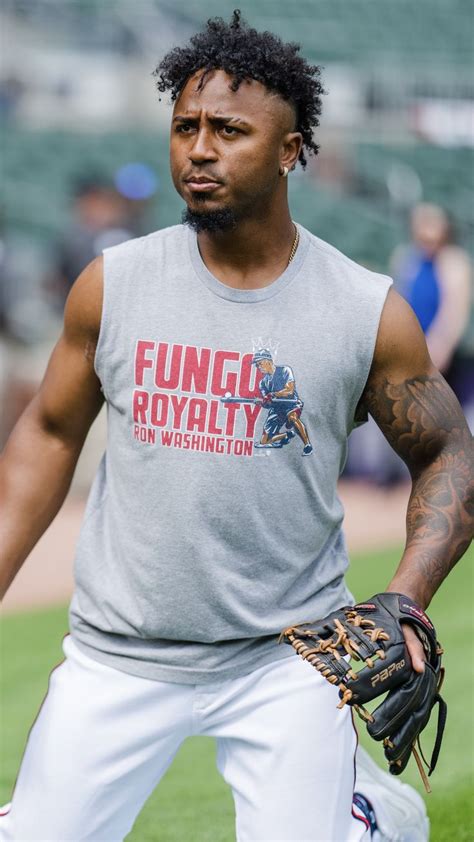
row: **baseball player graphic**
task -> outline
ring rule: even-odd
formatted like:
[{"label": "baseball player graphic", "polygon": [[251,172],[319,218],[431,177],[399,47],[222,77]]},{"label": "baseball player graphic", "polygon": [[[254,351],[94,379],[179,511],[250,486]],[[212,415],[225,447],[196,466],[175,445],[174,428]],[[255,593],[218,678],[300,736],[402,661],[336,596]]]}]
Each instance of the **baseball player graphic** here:
[{"label": "baseball player graphic", "polygon": [[[217,767],[233,794],[237,842],[427,842],[429,825],[423,800],[416,790],[374,764],[358,746],[348,702],[338,710],[339,689],[280,640],[282,630],[325,619],[356,603],[344,580],[349,563],[337,487],[352,430],[371,416],[409,468],[413,485],[407,513],[407,540],[396,570],[386,572],[386,592],[403,596],[421,617],[439,586],[468,547],[472,533],[471,436],[457,400],[429,358],[423,333],[409,305],[391,289],[391,278],[360,265],[292,219],[288,196],[289,173],[316,152],[323,91],[319,68],[300,55],[297,45],[247,26],[236,10],[230,22],[213,19],[185,46],[170,50],[156,70],[159,92],[171,94],[170,156],[172,180],[185,205],[183,222],[107,249],[83,270],[68,296],[63,327],[39,391],[15,426],[0,461],[0,596],[62,506],[89,428],[106,403],[108,431],[106,451],[97,468],[76,548],[75,584],[62,663],[53,671],[45,700],[29,735],[9,808],[0,810],[0,842],[122,842],[187,736],[211,736],[217,743]],[[261,442],[265,448],[299,436],[308,455],[311,451],[293,371],[303,372],[307,417],[318,406],[314,458],[254,458],[255,429],[264,399],[270,407]],[[433,668],[413,627],[396,627],[405,668],[399,686],[409,697],[412,671],[425,676],[431,693]],[[261,396],[251,385],[256,371],[246,342],[263,329],[272,334],[284,330],[293,368],[276,365],[264,339],[254,361],[263,373]],[[358,650],[380,658],[381,630],[365,618]],[[196,450],[159,445],[174,432],[196,443]],[[134,436],[134,426],[154,435],[157,443]],[[239,454],[226,446],[240,439],[248,447]]]},{"label": "baseball player graphic", "polygon": [[[263,406],[268,408],[268,413],[260,442],[255,444],[255,448],[280,448],[289,443],[295,437],[295,429],[303,442],[303,456],[311,454],[313,450],[306,428],[301,419],[301,415],[304,403],[299,397],[296,388],[293,372],[289,366],[275,365],[270,350],[266,348],[260,348],[254,354],[252,362],[264,375],[258,385],[263,398]],[[286,428],[284,433],[279,432],[284,423]]]}]

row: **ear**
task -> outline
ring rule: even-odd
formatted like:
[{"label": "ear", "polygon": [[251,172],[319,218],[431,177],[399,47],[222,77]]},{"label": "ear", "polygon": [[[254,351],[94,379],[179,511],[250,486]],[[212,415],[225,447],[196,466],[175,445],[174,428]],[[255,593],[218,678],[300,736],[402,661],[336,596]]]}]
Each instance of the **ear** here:
[{"label": "ear", "polygon": [[289,171],[295,168],[303,143],[303,138],[301,133],[297,132],[292,132],[284,135],[281,145],[280,152],[280,167],[287,167]]}]

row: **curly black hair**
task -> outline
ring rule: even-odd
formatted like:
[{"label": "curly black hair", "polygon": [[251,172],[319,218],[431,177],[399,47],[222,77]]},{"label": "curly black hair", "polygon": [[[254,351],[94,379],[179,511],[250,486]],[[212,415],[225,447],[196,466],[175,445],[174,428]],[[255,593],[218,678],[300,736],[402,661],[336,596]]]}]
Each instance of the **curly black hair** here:
[{"label": "curly black hair", "polygon": [[175,102],[190,76],[200,70],[204,71],[198,87],[202,88],[210,71],[221,69],[234,78],[230,89],[236,91],[244,79],[251,79],[261,82],[268,90],[276,92],[293,105],[296,112],[296,130],[302,134],[303,145],[298,159],[304,168],[307,163],[304,150],[317,156],[319,146],[313,139],[313,131],[319,124],[319,117],[322,109],[321,96],[326,93],[320,81],[320,66],[310,64],[299,55],[300,45],[295,43],[285,43],[278,37],[268,31],[260,32],[252,28],[242,19],[240,10],[234,10],[231,21],[228,25],[222,18],[209,19],[205,31],[192,36],[188,46],[174,48],[162,60],[153,72],[159,92],[171,91],[171,100]]}]

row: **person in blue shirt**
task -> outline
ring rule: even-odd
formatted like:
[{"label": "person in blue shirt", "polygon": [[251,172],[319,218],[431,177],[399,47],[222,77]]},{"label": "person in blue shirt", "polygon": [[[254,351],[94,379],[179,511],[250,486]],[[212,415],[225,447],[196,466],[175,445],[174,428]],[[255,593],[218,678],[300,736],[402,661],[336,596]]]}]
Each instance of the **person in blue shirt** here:
[{"label": "person in blue shirt", "polygon": [[472,269],[468,255],[454,240],[452,226],[444,209],[434,204],[421,203],[413,208],[410,219],[412,240],[411,244],[399,246],[392,255],[391,264],[392,273],[398,290],[412,307],[424,332],[432,361],[440,371],[446,372],[466,328],[469,318],[472,284]]}]

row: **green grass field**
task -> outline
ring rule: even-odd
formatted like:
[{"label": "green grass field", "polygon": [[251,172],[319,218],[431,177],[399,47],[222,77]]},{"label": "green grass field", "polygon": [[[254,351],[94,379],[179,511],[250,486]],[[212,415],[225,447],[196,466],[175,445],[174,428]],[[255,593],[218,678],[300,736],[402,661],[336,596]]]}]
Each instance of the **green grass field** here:
[{"label": "green grass field", "polygon": [[[472,725],[473,699],[472,598],[473,594],[471,565],[474,555],[472,549],[453,572],[429,608],[446,653],[444,660],[447,674],[443,693],[448,703],[448,726],[438,767],[432,779],[433,792],[427,799],[432,828],[431,842],[470,842],[474,841],[473,790],[473,740]],[[0,785],[0,804],[9,800],[29,729],[46,691],[49,670],[62,659],[61,640],[67,629],[67,608],[61,607],[5,617],[2,622],[1,648],[2,686],[1,692],[2,758]],[[185,742],[169,771],[146,805],[127,839],[131,842],[230,842],[233,838],[233,804],[230,792],[216,770],[214,742],[207,738],[194,738]],[[395,551],[387,551],[353,559],[348,581],[357,599],[363,599],[384,588],[400,554]],[[424,791],[417,771],[412,760],[402,779]],[[382,749],[364,736],[362,741],[376,759],[382,760]],[[431,727],[422,741],[429,756],[432,734]]]}]

